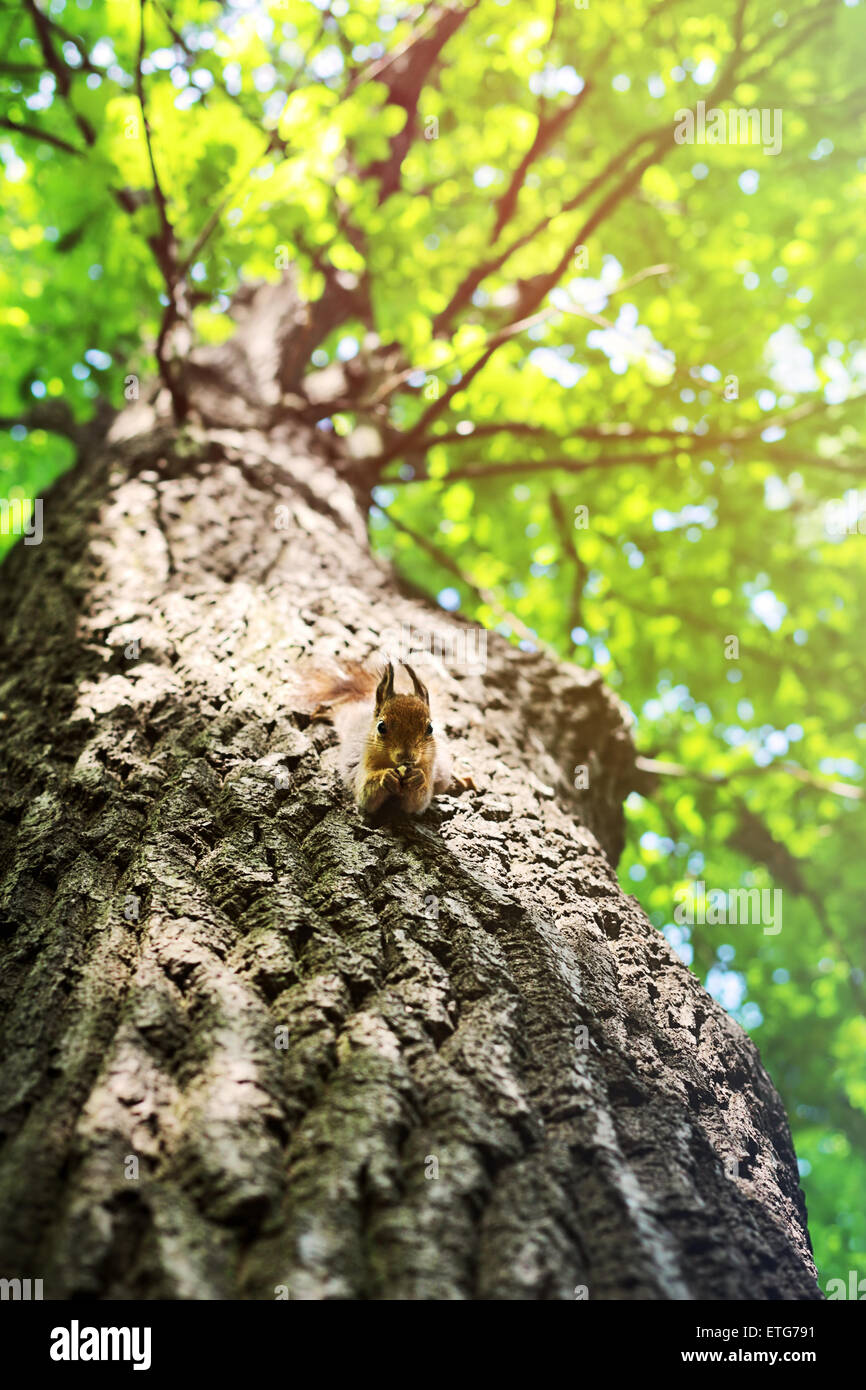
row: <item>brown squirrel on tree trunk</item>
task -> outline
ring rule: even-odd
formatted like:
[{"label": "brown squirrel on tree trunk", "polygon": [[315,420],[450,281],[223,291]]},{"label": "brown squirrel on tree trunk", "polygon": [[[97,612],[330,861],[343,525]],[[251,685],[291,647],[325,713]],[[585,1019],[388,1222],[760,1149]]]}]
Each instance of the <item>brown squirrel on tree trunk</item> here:
[{"label": "brown squirrel on tree trunk", "polygon": [[308,688],[314,689],[319,702],[312,716],[331,717],[340,738],[340,766],[343,779],[360,809],[373,814],[391,798],[405,811],[417,815],[427,810],[434,795],[448,791],[453,783],[455,791],[475,786],[471,778],[453,779],[451,758],[443,735],[435,730],[431,717],[429,693],[409,664],[401,663],[413,683],[413,694],[395,694],[393,665],[389,662],[382,673],[373,673],[357,663],[347,663],[332,674],[319,673]]}]

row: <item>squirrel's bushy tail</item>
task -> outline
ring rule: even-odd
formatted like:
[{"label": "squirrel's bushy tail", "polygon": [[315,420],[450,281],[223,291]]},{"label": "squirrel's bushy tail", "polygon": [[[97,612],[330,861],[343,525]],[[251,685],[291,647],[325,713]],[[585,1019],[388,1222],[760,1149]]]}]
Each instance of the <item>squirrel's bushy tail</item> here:
[{"label": "squirrel's bushy tail", "polygon": [[326,664],[310,665],[299,674],[303,692],[310,704],[319,710],[355,702],[371,700],[380,679],[380,673],[369,670],[361,661],[332,659]]}]

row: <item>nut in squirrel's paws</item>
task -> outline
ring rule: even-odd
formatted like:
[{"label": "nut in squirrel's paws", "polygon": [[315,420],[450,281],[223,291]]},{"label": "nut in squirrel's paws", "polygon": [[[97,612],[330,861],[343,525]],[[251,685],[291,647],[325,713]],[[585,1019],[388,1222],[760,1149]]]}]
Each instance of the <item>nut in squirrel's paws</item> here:
[{"label": "nut in squirrel's paws", "polygon": [[405,779],[407,771],[407,766],[405,764],[397,766],[397,773],[401,780]]}]

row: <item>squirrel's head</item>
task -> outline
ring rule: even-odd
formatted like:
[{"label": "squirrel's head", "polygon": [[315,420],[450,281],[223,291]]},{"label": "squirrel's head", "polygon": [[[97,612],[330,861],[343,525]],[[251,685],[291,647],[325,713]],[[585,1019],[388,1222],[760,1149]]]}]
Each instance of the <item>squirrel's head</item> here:
[{"label": "squirrel's head", "polygon": [[376,688],[372,742],[382,753],[381,766],[422,765],[431,761],[434,750],[434,731],[431,719],[428,691],[408,664],[402,663],[412,682],[415,694],[410,695],[394,694],[394,668],[389,662]]}]

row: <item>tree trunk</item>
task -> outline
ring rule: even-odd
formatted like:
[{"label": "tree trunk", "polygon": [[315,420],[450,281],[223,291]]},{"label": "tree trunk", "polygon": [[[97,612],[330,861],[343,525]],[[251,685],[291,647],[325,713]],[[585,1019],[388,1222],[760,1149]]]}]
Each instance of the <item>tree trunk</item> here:
[{"label": "tree trunk", "polygon": [[[46,1297],[384,1299],[818,1298],[787,1118],[751,1041],[700,986],[614,876],[635,758],[620,707],[596,675],[488,637],[486,672],[440,674],[439,713],[478,791],[438,798],[424,817],[365,819],[345,796],[335,768],[333,728],[304,716],[293,676],[303,653],[366,656],[393,630],[466,632],[370,558],[362,503],[370,474],[333,437],[313,428],[288,362],[307,360],[278,314],[281,341],[267,360],[265,308],[249,311],[260,360],[241,382],[241,346],[195,355],[187,368],[198,424],[177,431],[159,415],[163,399],[126,410],[47,496],[42,545],[15,548],[2,568],[0,932],[4,1067],[0,1099],[0,1275],[44,1278]],[[574,790],[575,766],[589,767],[589,788]]]}]

